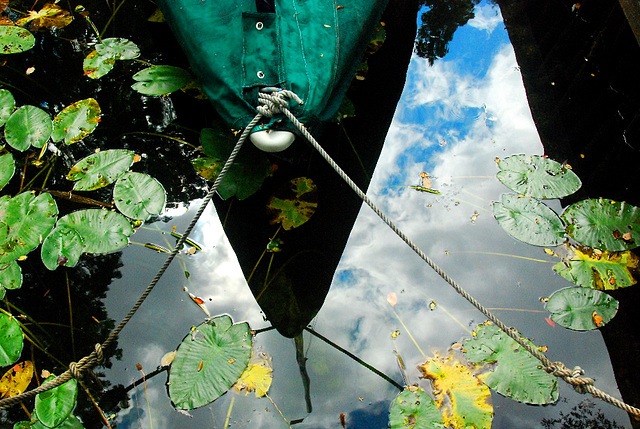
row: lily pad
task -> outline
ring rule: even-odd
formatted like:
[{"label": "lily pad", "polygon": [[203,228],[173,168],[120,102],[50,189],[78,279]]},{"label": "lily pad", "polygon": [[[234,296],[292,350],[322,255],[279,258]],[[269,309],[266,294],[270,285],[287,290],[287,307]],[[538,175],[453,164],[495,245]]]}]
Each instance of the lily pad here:
[{"label": "lily pad", "polygon": [[616,252],[603,251],[585,246],[573,246],[567,244],[569,256],[554,266],[554,270],[566,279],[579,286],[601,290],[613,290],[634,285],[638,282],[634,275],[638,265],[639,257],[630,251]]},{"label": "lily pad", "polygon": [[[475,328],[475,337],[464,341],[465,356],[472,362],[476,364],[486,363],[495,365],[492,370],[479,376],[489,387],[502,395],[524,403],[540,405],[554,403],[559,397],[556,377],[549,374],[540,368],[540,362],[503,331],[491,324],[482,324]],[[530,341],[525,340],[534,347]]]},{"label": "lily pad", "polygon": [[109,38],[101,40],[103,41],[94,47],[100,56],[109,56],[117,60],[130,60],[136,58],[140,55],[140,50],[135,43],[123,38]]},{"label": "lily pad", "polygon": [[537,155],[527,155],[521,154],[508,157],[499,162],[498,167],[503,171],[497,172],[497,178],[506,186],[516,192],[530,197],[546,199],[551,198],[561,198],[575,193],[581,186],[581,181],[575,173],[564,165],[550,159]]},{"label": "lily pad", "polygon": [[[80,421],[76,415],[70,414],[61,424],[55,427],[55,429],[84,429],[83,425]],[[38,418],[37,413],[34,413],[32,417],[37,419],[29,423],[28,429],[50,429],[49,427],[44,425]],[[13,428],[16,429],[23,429],[21,428]]]},{"label": "lily pad", "polygon": [[54,270],[59,266],[74,267],[84,251],[84,243],[82,238],[76,230],[63,225],[58,225],[47,237],[44,241],[41,248],[41,257],[44,264],[49,270]]},{"label": "lily pad", "polygon": [[197,408],[212,402],[231,388],[243,373],[249,362],[252,348],[252,340],[248,323],[233,324],[229,316],[225,315],[216,317],[194,328],[184,339],[178,348],[170,370],[168,389],[170,398],[176,408],[186,410]]},{"label": "lily pad", "polygon": [[545,305],[545,309],[551,313],[551,320],[560,325],[569,329],[582,331],[595,329],[604,325],[610,321],[615,315],[618,309],[618,301],[606,293],[593,289],[577,287],[563,288],[551,295]]},{"label": "lily pad", "polygon": [[32,380],[34,372],[34,367],[32,361],[25,361],[11,367],[0,379],[0,398],[4,398],[16,396],[24,392]]},{"label": "lily pad", "polygon": [[87,55],[83,61],[83,67],[84,75],[92,79],[98,79],[109,73],[114,68],[116,60],[115,58],[109,55],[101,55],[95,49]]},{"label": "lily pad", "polygon": [[493,213],[499,225],[508,233],[515,238],[526,243],[538,246],[557,246],[565,241],[565,230],[561,220],[555,212],[538,200],[513,194],[503,194],[501,202],[493,202]]},{"label": "lily pad", "polygon": [[444,422],[440,411],[430,396],[422,389],[418,387],[410,387],[405,389],[396,396],[391,406],[389,416],[389,427],[392,429],[406,428],[421,429],[444,428]]},{"label": "lily pad", "polygon": [[20,53],[31,49],[35,44],[35,37],[27,30],[18,26],[12,26],[0,26],[0,54],[7,54]]},{"label": "lily pad", "polygon": [[13,112],[15,108],[15,100],[11,92],[5,89],[0,89],[0,126],[4,125]]},{"label": "lily pad", "polygon": [[0,198],[0,264],[6,264],[28,253],[39,245],[51,230],[56,220],[58,209],[52,197],[47,192],[36,197],[27,191],[14,197],[4,196]]},{"label": "lily pad", "polygon": [[73,189],[79,191],[85,191],[98,189],[108,185],[124,174],[131,166],[134,162],[135,152],[123,149],[113,149],[99,152],[91,155],[83,159],[73,166],[67,176],[67,180],[76,181]]},{"label": "lily pad", "polygon": [[8,152],[0,155],[0,190],[10,181],[13,176],[15,172],[15,161],[11,153]]},{"label": "lily pad", "polygon": [[23,334],[20,325],[14,316],[0,312],[0,331],[2,334],[0,337],[0,367],[8,366],[18,361],[20,357],[23,347]]},{"label": "lily pad", "polygon": [[64,227],[75,230],[83,240],[85,253],[107,253],[115,251],[125,247],[128,243],[128,238],[134,231],[126,217],[118,213],[104,210],[94,209],[87,209],[74,212],[63,217],[58,220],[57,227]]},{"label": "lily pad", "polygon": [[317,205],[317,188],[311,178],[299,177],[290,181],[280,188],[275,195],[270,198],[267,205],[267,213],[271,224],[280,223],[285,230],[289,230],[300,226],[307,222],[315,212]]},{"label": "lily pad", "polygon": [[72,144],[83,139],[94,131],[100,121],[101,110],[97,101],[92,98],[87,98],[76,102],[64,108],[53,120],[53,128],[52,139],[56,142],[63,140],[67,144]]},{"label": "lily pad", "polygon": [[589,199],[575,203],[565,209],[561,217],[567,225],[567,233],[578,242],[585,245],[603,250],[613,251],[630,250],[640,245],[640,208],[626,203],[601,198],[599,199]]},{"label": "lily pad", "polygon": [[4,298],[6,289],[17,289],[21,287],[23,278],[21,269],[17,262],[14,261],[3,267],[0,267],[0,299]]},{"label": "lily pad", "polygon": [[74,18],[68,11],[53,3],[45,3],[39,11],[29,11],[28,15],[16,21],[16,24],[20,26],[24,26],[30,23],[30,30],[34,32],[43,28],[50,29],[60,29],[70,24]]},{"label": "lily pad", "polygon": [[32,146],[40,149],[52,134],[52,122],[50,116],[44,111],[38,107],[26,105],[19,108],[10,116],[5,125],[5,138],[8,144],[17,150],[23,151]]},{"label": "lily pad", "polygon": [[166,193],[164,188],[157,180],[150,176],[142,173],[128,172],[118,179],[114,188],[113,194],[116,207],[126,216],[133,219],[142,220],[147,220],[150,216],[160,214],[165,207],[166,199]]},{"label": "lily pad", "polygon": [[[39,421],[49,428],[56,427],[64,422],[70,416],[72,411],[75,406],[78,392],[77,382],[74,378],[63,384],[50,390],[37,394],[35,401],[35,408]],[[52,380],[56,377],[52,375],[46,381]]]},{"label": "lily pad", "polygon": [[176,91],[184,87],[192,80],[192,76],[185,70],[177,67],[164,65],[159,65],[144,69],[135,74],[133,78],[137,83],[133,84],[132,88],[139,93],[147,95],[166,95]]}]

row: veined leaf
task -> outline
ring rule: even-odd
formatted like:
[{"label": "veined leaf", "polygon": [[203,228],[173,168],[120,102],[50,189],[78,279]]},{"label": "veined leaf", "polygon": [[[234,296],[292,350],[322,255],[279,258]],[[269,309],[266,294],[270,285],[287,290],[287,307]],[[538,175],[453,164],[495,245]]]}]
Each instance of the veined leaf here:
[{"label": "veined leaf", "polygon": [[72,229],[78,233],[82,239],[84,244],[84,252],[89,253],[107,253],[118,250],[124,247],[128,244],[128,238],[134,231],[126,217],[118,213],[104,210],[94,209],[75,211],[63,217],[58,220],[57,227]]},{"label": "veined leaf", "polygon": [[[35,408],[39,421],[49,428],[56,427],[64,422],[70,416],[72,411],[75,406],[78,392],[77,382],[74,378],[63,384],[45,392],[40,393],[36,396],[35,403]],[[52,381],[56,377],[52,375],[45,381]]]},{"label": "veined leaf", "polygon": [[80,100],[64,108],[53,120],[53,129],[52,138],[55,142],[63,140],[67,144],[72,144],[83,139],[94,131],[100,121],[101,110],[96,100],[92,98]]},{"label": "veined leaf", "polygon": [[6,398],[16,396],[22,393],[26,390],[32,379],[33,375],[33,363],[30,361],[25,361],[11,367],[0,379],[0,398]]},{"label": "veined leaf", "polygon": [[116,207],[126,216],[133,219],[142,220],[146,220],[152,215],[156,215],[161,213],[165,206],[166,200],[166,193],[164,188],[157,180],[150,176],[142,173],[128,172],[118,179],[115,185],[113,193]]},{"label": "veined leaf", "polygon": [[9,152],[0,155],[0,190],[10,181],[13,176],[15,172],[15,161],[11,153]]},{"label": "veined leaf", "polygon": [[83,67],[84,75],[92,79],[97,79],[102,77],[110,72],[114,68],[116,60],[113,56],[107,55],[101,55],[95,49],[87,55],[83,61]]},{"label": "veined leaf", "polygon": [[10,116],[5,125],[5,138],[8,144],[17,150],[22,151],[26,150],[31,146],[38,148],[42,147],[52,134],[52,122],[50,116],[44,111],[38,107],[26,105],[19,108]]},{"label": "veined leaf", "polygon": [[267,213],[271,224],[280,223],[285,230],[289,230],[300,226],[308,221],[315,212],[317,205],[317,189],[314,183],[310,178],[302,177],[298,177],[290,181],[278,190],[275,195],[271,197],[267,205]]},{"label": "veined leaf", "polygon": [[0,332],[3,332],[0,336],[0,366],[7,366],[16,362],[20,357],[23,347],[23,334],[20,325],[17,321],[14,316],[3,313],[0,312]]},{"label": "veined leaf", "polygon": [[76,230],[63,225],[58,225],[47,237],[44,241],[41,248],[41,257],[44,264],[49,270],[54,270],[59,266],[74,267],[77,263],[84,250],[84,243],[82,238]]},{"label": "veined leaf", "polygon": [[389,425],[391,429],[409,428],[418,429],[445,428],[443,418],[438,408],[431,397],[421,388],[412,386],[406,388],[401,392],[397,396],[391,405],[389,417]]},{"label": "veined leaf", "polygon": [[68,180],[75,181],[74,190],[81,191],[85,191],[98,189],[108,185],[124,174],[131,166],[134,162],[135,153],[131,151],[123,149],[113,149],[99,152],[88,156],[77,163],[73,166],[67,176]]},{"label": "veined leaf", "polygon": [[5,54],[21,53],[30,49],[35,45],[35,37],[27,30],[19,26],[3,25],[0,28],[0,53]]},{"label": "veined leaf", "polygon": [[30,31],[36,31],[42,28],[53,29],[57,29],[62,28],[72,23],[73,17],[70,13],[54,3],[47,3],[38,11],[30,11],[27,16],[16,21],[16,24],[20,26],[24,26],[31,22]]},{"label": "veined leaf", "polygon": [[140,55],[140,50],[136,44],[124,38],[109,38],[101,40],[103,41],[94,47],[100,56],[109,56],[117,60],[130,60],[136,58]]},{"label": "veined leaf", "polygon": [[0,89],[0,126],[4,125],[7,120],[11,115],[15,108],[15,100],[11,92],[5,89]]},{"label": "veined leaf", "polygon": [[21,269],[16,261],[12,261],[12,262],[5,266],[0,268],[0,299],[4,298],[6,289],[17,289],[21,287],[23,278]]},{"label": "veined leaf", "polygon": [[185,70],[177,67],[164,65],[157,65],[142,70],[135,74],[132,78],[138,82],[131,86],[136,91],[142,94],[149,95],[166,95],[185,87],[192,79],[191,75]]},{"label": "veined leaf", "polygon": [[606,293],[593,289],[577,287],[569,287],[557,291],[551,295],[545,305],[545,309],[551,313],[551,319],[558,324],[569,329],[582,331],[595,329],[602,326],[610,321],[616,315],[618,308],[618,301]]}]

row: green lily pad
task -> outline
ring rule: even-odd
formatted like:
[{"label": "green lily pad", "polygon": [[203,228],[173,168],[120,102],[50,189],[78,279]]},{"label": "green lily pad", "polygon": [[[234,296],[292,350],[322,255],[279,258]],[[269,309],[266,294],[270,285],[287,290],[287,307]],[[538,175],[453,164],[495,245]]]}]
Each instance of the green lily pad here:
[{"label": "green lily pad", "polygon": [[113,194],[116,207],[126,216],[133,219],[142,220],[147,220],[150,216],[160,214],[165,207],[166,199],[166,193],[164,188],[157,180],[150,176],[145,174],[133,172],[128,172],[118,179],[113,190]]},{"label": "green lily pad", "polygon": [[444,428],[444,422],[440,411],[433,400],[423,389],[411,387],[412,388],[406,388],[396,396],[391,406],[389,416],[389,427],[392,429],[406,428],[421,429]]},{"label": "green lily pad", "polygon": [[554,266],[554,270],[566,279],[579,286],[601,290],[613,290],[634,285],[638,281],[633,277],[638,265],[639,257],[630,251],[614,252],[603,251],[585,246],[573,246],[567,244],[569,256]]},{"label": "green lily pad", "polygon": [[38,107],[26,105],[19,108],[10,116],[5,125],[5,138],[8,144],[17,150],[23,151],[32,146],[40,149],[52,134],[52,122],[50,116],[44,111]]},{"label": "green lily pad", "polygon": [[58,210],[54,200],[47,192],[38,196],[25,192],[14,197],[4,196],[0,198],[0,264],[6,264],[28,253],[39,245],[51,230],[56,220]]},{"label": "green lily pad", "polygon": [[79,191],[85,191],[98,189],[108,185],[124,174],[131,166],[134,162],[135,152],[123,149],[113,149],[99,152],[91,155],[83,159],[73,166],[67,176],[67,180],[76,181],[73,189]]},{"label": "green lily pad", "polygon": [[42,244],[41,251],[41,257],[44,264],[49,270],[54,270],[59,266],[74,267],[84,251],[84,243],[82,238],[76,230],[59,224],[47,237]]},{"label": "green lily pad", "polygon": [[23,347],[23,334],[20,325],[14,316],[3,313],[0,312],[0,332],[3,332],[0,336],[0,366],[7,366],[17,362],[20,357]]},{"label": "green lily pad", "polygon": [[[37,394],[35,401],[35,408],[39,421],[46,426],[50,428],[57,427],[65,421],[70,416],[72,411],[75,406],[78,392],[77,382],[74,378],[63,384],[50,390]],[[46,381],[52,380],[56,377],[52,375]]]},{"label": "green lily pad", "polygon": [[630,250],[640,245],[640,208],[626,203],[601,198],[599,199],[589,199],[575,203],[565,209],[561,216],[564,222],[568,225],[566,229],[569,236],[582,244],[603,250],[612,251]]},{"label": "green lily pad", "polygon": [[101,40],[103,41],[94,47],[100,56],[109,56],[117,60],[130,60],[136,58],[140,55],[140,49],[135,43],[123,38],[109,38]]},{"label": "green lily pad", "polygon": [[[74,415],[70,414],[62,423],[55,427],[55,429],[84,429],[84,427],[78,418]],[[43,424],[38,418],[37,413],[33,413],[32,418],[36,418],[29,423],[29,429],[51,429],[50,427]]]},{"label": "green lily pad", "polygon": [[560,325],[569,329],[582,331],[595,329],[604,325],[610,321],[615,315],[618,309],[618,301],[606,293],[593,289],[577,287],[568,287],[560,290],[551,295],[545,305],[545,309],[551,313],[551,320]]},{"label": "green lily pad", "polygon": [[67,144],[72,144],[83,139],[94,131],[100,121],[101,110],[97,101],[92,98],[87,98],[76,102],[64,108],[53,120],[53,128],[52,139],[56,142],[63,140]]},{"label": "green lily pad", "polygon": [[13,112],[15,108],[15,100],[11,92],[5,89],[0,89],[0,126],[4,125]]},{"label": "green lily pad", "polygon": [[3,267],[0,267],[0,299],[4,298],[6,289],[17,289],[21,287],[23,278],[22,274],[21,269],[17,262],[14,261]]},{"label": "green lily pad", "polygon": [[252,348],[252,339],[247,322],[234,324],[229,316],[225,315],[216,317],[194,328],[183,340],[178,348],[170,370],[168,388],[170,398],[177,409],[189,410],[203,406],[212,402],[231,388],[243,373],[249,362]]},{"label": "green lily pad", "polygon": [[31,49],[35,44],[35,37],[27,30],[21,27],[15,26],[0,26],[0,54],[7,54],[20,53]]},{"label": "green lily pad", "polygon": [[508,233],[515,238],[526,243],[538,246],[557,246],[565,241],[565,230],[561,220],[554,211],[536,199],[525,197],[520,197],[514,194],[503,194],[501,202],[493,202],[493,214],[499,225]]},{"label": "green lily pad", "polygon": [[[476,364],[486,363],[495,365],[492,370],[479,376],[489,387],[502,395],[524,403],[542,405],[556,402],[559,396],[556,377],[549,374],[540,368],[540,362],[519,345],[516,341],[492,324],[482,324],[475,327],[476,336],[464,341],[464,351],[467,359]],[[525,341],[535,347],[530,341]]]},{"label": "green lily pad", "polygon": [[581,181],[573,171],[560,163],[538,155],[525,155],[521,154],[508,157],[498,162],[498,167],[503,171],[497,172],[497,178],[506,186],[516,192],[530,197],[546,199],[551,198],[561,198],[575,193],[581,186]]},{"label": "green lily pad", "polygon": [[133,78],[137,83],[133,84],[132,88],[139,93],[147,95],[166,95],[176,91],[184,87],[192,80],[192,76],[185,70],[177,67],[164,65],[159,65],[144,69],[135,74]]},{"label": "green lily pad", "polygon": [[128,238],[134,231],[126,217],[118,213],[104,210],[94,209],[75,211],[59,219],[56,227],[64,227],[75,230],[83,240],[85,253],[107,253],[115,251],[125,247],[128,243]]},{"label": "green lily pad", "polygon": [[0,155],[0,190],[10,181],[13,176],[15,172],[15,161],[11,153],[8,152]]},{"label": "green lily pad", "polygon": [[271,224],[280,223],[285,230],[289,230],[300,226],[308,221],[315,212],[317,205],[317,188],[311,178],[299,177],[290,181],[278,190],[276,194],[269,199],[267,206],[267,213]]},{"label": "green lily pad", "polygon": [[109,73],[114,68],[116,60],[112,55],[100,55],[97,50],[93,50],[87,55],[83,61],[83,67],[84,75],[92,79],[98,79]]}]

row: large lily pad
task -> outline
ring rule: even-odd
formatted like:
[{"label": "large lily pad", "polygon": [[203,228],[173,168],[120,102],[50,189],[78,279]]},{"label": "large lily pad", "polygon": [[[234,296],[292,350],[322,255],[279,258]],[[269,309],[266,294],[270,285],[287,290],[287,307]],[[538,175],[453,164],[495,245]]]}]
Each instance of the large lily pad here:
[{"label": "large lily pad", "polygon": [[0,190],[10,181],[13,176],[15,172],[15,161],[11,153],[8,152],[0,155]]},{"label": "large lily pad", "polygon": [[5,138],[8,144],[17,150],[23,151],[27,149],[31,146],[41,148],[51,135],[52,131],[52,122],[50,116],[44,111],[38,107],[26,105],[21,107],[14,112],[7,121],[5,125]]},{"label": "large lily pad", "polygon": [[21,269],[17,262],[14,261],[0,268],[0,299],[4,298],[6,289],[17,289],[21,287],[23,278]]},{"label": "large lily pad", "polygon": [[55,142],[63,140],[67,144],[72,144],[83,139],[94,131],[100,121],[101,110],[97,100],[90,98],[78,101],[64,108],[53,120],[53,129],[52,138]]},{"label": "large lily pad", "polygon": [[601,290],[613,290],[634,285],[638,282],[634,275],[638,265],[639,257],[630,251],[616,252],[601,251],[587,246],[574,246],[567,244],[569,255],[563,261],[556,264],[553,269],[566,279],[579,286]]},{"label": "large lily pad", "polygon": [[[476,337],[464,341],[465,354],[470,361],[476,364],[484,363],[495,364],[491,371],[480,375],[481,379],[491,388],[502,395],[521,402],[538,405],[554,403],[558,400],[557,378],[549,374],[540,368],[540,362],[530,354],[519,344],[505,333],[489,323],[480,325],[475,329]],[[525,340],[534,347],[532,342]]]},{"label": "large lily pad", "polygon": [[588,246],[604,250],[613,251],[630,250],[640,245],[640,208],[626,203],[601,198],[599,199],[589,199],[575,203],[565,209],[561,216],[567,225],[567,233],[577,241]]},{"label": "large lily pad", "polygon": [[58,220],[57,227],[64,227],[75,230],[83,240],[85,253],[107,253],[115,251],[125,247],[128,243],[128,238],[134,231],[126,217],[118,213],[104,210],[94,209],[75,211],[63,217]]},{"label": "large lily pad", "polygon": [[142,173],[128,172],[118,179],[114,188],[113,194],[116,207],[126,216],[133,219],[146,220],[152,215],[156,215],[161,213],[165,206],[166,200],[166,193],[164,188],[157,180],[150,176]]},{"label": "large lily pad", "polygon": [[58,210],[54,200],[47,192],[38,196],[25,192],[14,197],[4,196],[0,198],[0,264],[6,264],[21,256],[25,255],[38,246],[51,230],[56,220]]},{"label": "large lily pad", "polygon": [[0,89],[0,126],[4,125],[7,120],[12,114],[15,107],[15,100],[11,92],[5,89]]},{"label": "large lily pad", "polygon": [[406,428],[421,429],[444,428],[444,422],[440,411],[433,400],[422,388],[416,387],[410,387],[405,389],[396,396],[391,406],[389,416],[389,427],[392,429]]},{"label": "large lily pad", "polygon": [[569,329],[582,331],[595,329],[604,325],[610,321],[615,315],[618,309],[618,301],[606,293],[593,289],[577,287],[563,288],[551,295],[545,305],[546,310],[551,313],[551,320],[560,325]]},{"label": "large lily pad", "polygon": [[194,328],[183,340],[178,348],[170,370],[168,389],[170,398],[176,408],[187,410],[200,407],[213,401],[230,389],[243,373],[249,362],[252,348],[252,340],[248,324],[244,323],[234,324],[229,316],[225,315],[216,317]]},{"label": "large lily pad", "polygon": [[0,312],[0,332],[3,332],[0,336],[0,367],[8,366],[18,361],[23,348],[23,334],[20,325],[15,318],[15,316]]},{"label": "large lily pad", "polygon": [[99,152],[91,155],[81,160],[73,166],[67,176],[68,180],[75,181],[74,190],[81,191],[93,190],[101,188],[108,185],[113,182],[130,168],[134,161],[135,152],[123,149],[113,149]]},{"label": "large lily pad", "polygon": [[20,53],[30,49],[35,45],[35,37],[27,30],[18,26],[4,26],[0,26],[0,54],[7,54]]},{"label": "large lily pad", "polygon": [[317,188],[313,181],[309,178],[303,177],[298,177],[288,182],[275,193],[269,200],[267,206],[267,213],[271,224],[280,223],[285,230],[289,230],[300,226],[307,222],[315,212],[317,205]]},{"label": "large lily pad", "polygon": [[499,225],[508,233],[515,238],[526,243],[538,246],[557,246],[565,241],[565,230],[561,220],[554,211],[536,199],[525,197],[521,197],[515,194],[503,194],[501,202],[493,202],[493,213]]},{"label": "large lily pad", "polygon": [[95,49],[87,55],[83,61],[83,67],[84,75],[92,79],[98,79],[109,73],[114,68],[116,60],[112,55],[101,55]]},{"label": "large lily pad", "polygon": [[31,10],[27,16],[16,21],[16,24],[20,26],[25,26],[30,24],[30,31],[36,31],[44,28],[49,29],[60,29],[70,24],[74,18],[68,11],[63,9],[55,3],[45,3],[38,12]]},{"label": "large lily pad", "polygon": [[[63,384],[45,392],[40,393],[36,396],[35,403],[35,408],[39,421],[46,426],[51,428],[56,427],[67,419],[75,406],[78,392],[77,382],[74,378]],[[52,380],[56,377],[52,375],[46,381]]]},{"label": "large lily pad", "polygon": [[132,88],[139,93],[147,95],[166,95],[185,87],[192,79],[191,75],[185,70],[177,67],[164,65],[157,65],[141,70],[132,77],[137,83],[133,84]]},{"label": "large lily pad", "polygon": [[41,248],[41,257],[44,264],[49,270],[54,270],[59,266],[74,267],[84,251],[84,242],[81,236],[76,230],[64,225],[58,225],[47,237],[44,241]]},{"label": "large lily pad", "polygon": [[109,56],[117,60],[130,60],[136,58],[140,55],[140,51],[138,47],[135,43],[123,38],[108,38],[103,40],[95,46],[96,51],[102,56]]},{"label": "large lily pad", "polygon": [[508,157],[499,162],[498,167],[503,171],[497,172],[497,178],[506,186],[515,192],[535,198],[561,198],[572,194],[580,188],[581,182],[577,175],[567,167],[557,162],[538,155],[527,155],[521,154]]}]

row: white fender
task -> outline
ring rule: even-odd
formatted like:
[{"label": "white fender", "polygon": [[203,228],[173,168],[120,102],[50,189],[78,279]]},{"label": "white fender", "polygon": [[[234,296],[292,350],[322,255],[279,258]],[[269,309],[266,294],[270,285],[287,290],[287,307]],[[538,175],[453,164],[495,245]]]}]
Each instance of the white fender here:
[{"label": "white fender", "polygon": [[269,152],[279,152],[285,150],[293,143],[295,136],[292,132],[286,131],[262,130],[250,134],[250,138],[253,144],[262,151]]}]

